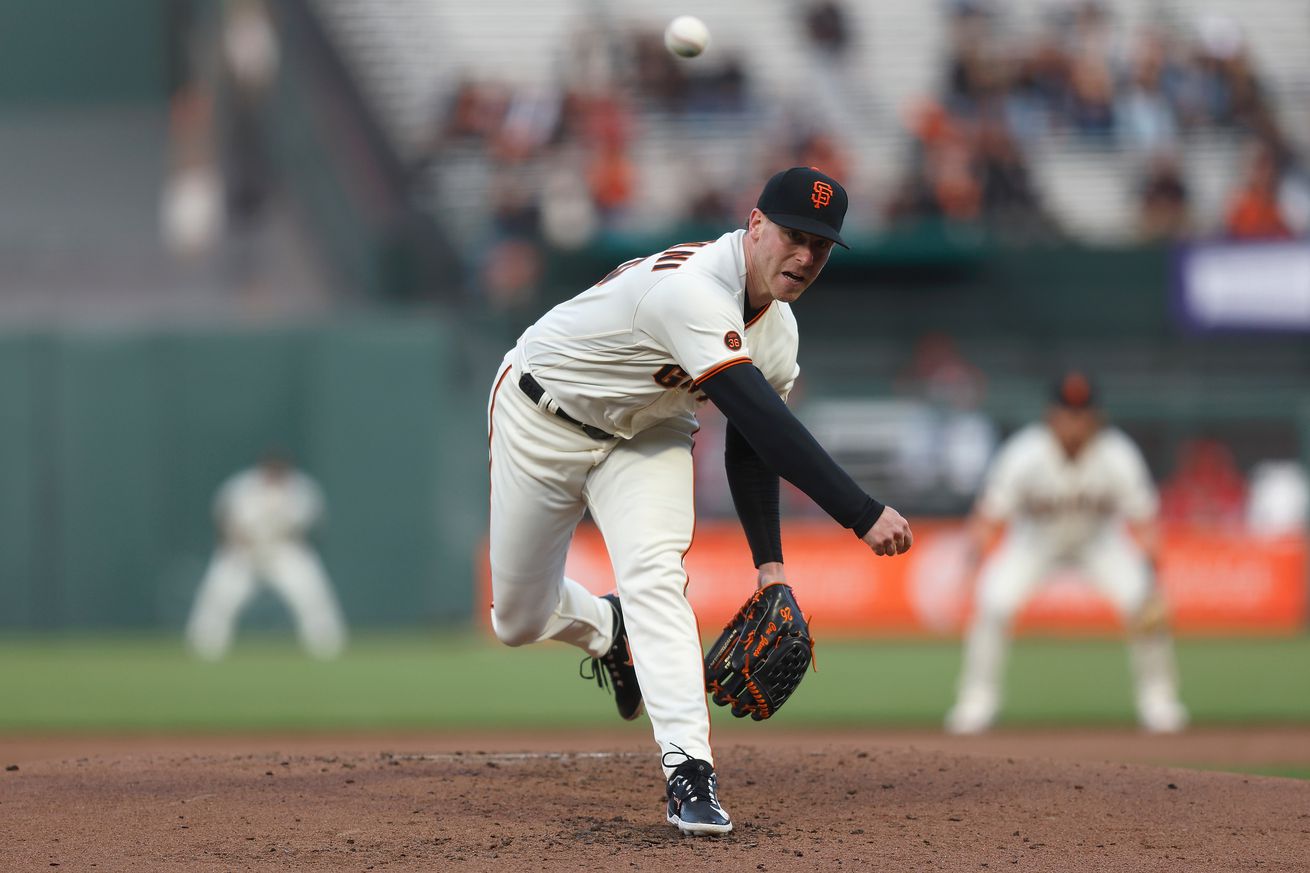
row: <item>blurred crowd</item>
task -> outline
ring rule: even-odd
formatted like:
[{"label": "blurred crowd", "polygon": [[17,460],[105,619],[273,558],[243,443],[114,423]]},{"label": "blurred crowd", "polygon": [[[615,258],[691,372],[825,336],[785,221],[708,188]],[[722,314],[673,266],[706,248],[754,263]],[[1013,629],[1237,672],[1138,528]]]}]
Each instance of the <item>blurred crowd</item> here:
[{"label": "blurred crowd", "polygon": [[[1115,27],[1109,5],[1101,0],[1078,0],[1050,5],[1038,29],[1020,34],[1008,27],[996,4],[985,0],[957,0],[952,16],[950,45],[940,94],[916,107],[907,120],[914,139],[914,160],[888,210],[893,217],[938,216],[954,221],[981,221],[1025,235],[1059,232],[1042,212],[1040,193],[1034,189],[1027,155],[1044,144],[1103,149],[1125,157],[1137,165],[1138,236],[1144,240],[1183,238],[1216,225],[1228,236],[1241,239],[1284,239],[1306,230],[1306,183],[1301,165],[1282,128],[1239,22],[1213,15],[1181,27],[1149,26],[1126,33]],[[1194,215],[1183,165],[1191,134],[1226,133],[1247,143],[1222,219]]]},{"label": "blurred crowd", "polygon": [[[1037,149],[1088,149],[1135,168],[1138,238],[1146,242],[1218,233],[1240,239],[1276,239],[1301,235],[1310,225],[1310,188],[1239,22],[1216,16],[1125,31],[1105,0],[1063,0],[1047,4],[1040,22],[1012,21],[995,0],[954,0],[938,90],[904,111],[905,136],[910,146],[900,177],[876,193],[881,221],[892,224],[933,220],[982,226],[1011,241],[1064,237],[1032,169]],[[494,300],[512,303],[539,274],[541,245],[580,246],[602,230],[620,228],[640,188],[633,150],[651,117],[755,117],[780,105],[751,81],[745,58],[724,49],[690,63],[665,52],[659,32],[640,29],[574,34],[558,81],[527,87],[470,79],[458,82],[440,111],[428,158],[460,144],[483,148],[493,163],[494,237],[482,283]],[[841,179],[859,162],[848,124],[838,120],[867,108],[851,57],[866,49],[842,0],[814,0],[802,6],[797,31],[816,83],[812,111],[794,113],[743,149],[745,161],[817,165]],[[1208,133],[1245,144],[1222,216],[1198,215],[1185,164],[1195,136]],[[706,225],[738,222],[745,193],[709,183],[688,187],[677,219]]]},{"label": "blurred crowd", "polygon": [[[491,164],[489,195],[490,227],[476,281],[493,305],[504,308],[526,301],[540,278],[545,247],[575,248],[591,240],[598,231],[620,224],[637,196],[639,171],[632,154],[643,116],[652,113],[733,115],[748,110],[748,84],[741,58],[726,52],[714,61],[689,65],[666,52],[660,32],[641,29],[599,32],[587,28],[573,35],[570,63],[556,82],[513,88],[503,82],[466,78],[457,83],[447,105],[441,107],[425,160],[438,160],[452,150],[474,149]],[[716,220],[737,204],[724,203],[721,190],[709,188],[685,204],[686,217]]]}]

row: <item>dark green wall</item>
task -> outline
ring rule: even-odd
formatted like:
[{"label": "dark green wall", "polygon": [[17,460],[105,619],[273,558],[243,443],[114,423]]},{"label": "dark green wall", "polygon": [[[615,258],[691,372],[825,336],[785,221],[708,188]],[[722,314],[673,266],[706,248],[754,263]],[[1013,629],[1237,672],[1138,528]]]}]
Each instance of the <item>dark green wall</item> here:
[{"label": "dark green wall", "polygon": [[167,44],[165,4],[173,0],[0,0],[0,107],[115,103],[162,99],[166,91]]},{"label": "dark green wall", "polygon": [[213,545],[211,499],[222,481],[272,446],[288,450],[324,487],[327,517],[315,536],[352,625],[419,623],[465,618],[471,610],[472,555],[485,520],[485,441],[480,394],[461,366],[457,339],[437,322],[419,320],[332,327],[265,330],[38,332],[0,335],[0,627],[59,628],[180,626]]}]

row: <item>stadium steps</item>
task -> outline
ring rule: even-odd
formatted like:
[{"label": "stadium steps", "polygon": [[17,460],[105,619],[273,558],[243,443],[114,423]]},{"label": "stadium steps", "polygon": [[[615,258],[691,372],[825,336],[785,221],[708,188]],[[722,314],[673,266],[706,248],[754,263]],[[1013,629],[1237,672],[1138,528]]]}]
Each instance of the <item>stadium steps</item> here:
[{"label": "stadium steps", "polygon": [[[0,117],[0,188],[5,194],[5,208],[0,210],[0,254],[4,291],[0,296],[0,322],[14,323],[191,319],[231,313],[252,304],[274,310],[319,308],[326,299],[321,279],[314,271],[304,238],[287,211],[273,208],[267,239],[256,250],[224,251],[199,263],[181,263],[163,249],[159,207],[168,165],[166,108],[160,106],[33,110]],[[261,271],[258,285],[233,282],[239,263],[229,256],[255,259]]]}]

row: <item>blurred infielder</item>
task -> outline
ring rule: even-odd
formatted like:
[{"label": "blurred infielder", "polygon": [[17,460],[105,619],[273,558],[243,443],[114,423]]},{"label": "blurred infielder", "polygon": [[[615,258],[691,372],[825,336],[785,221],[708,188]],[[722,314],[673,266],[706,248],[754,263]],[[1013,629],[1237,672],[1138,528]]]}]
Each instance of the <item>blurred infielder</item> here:
[{"label": "blurred infielder", "polygon": [[1177,695],[1174,660],[1163,603],[1155,581],[1160,536],[1156,518],[1158,498],[1147,467],[1136,445],[1120,430],[1102,425],[1094,387],[1084,375],[1069,372],[1056,383],[1044,422],[1032,424],[1007,439],[995,457],[969,523],[975,567],[983,549],[1006,527],[1006,537],[979,572],[973,621],[967,637],[957,701],[945,720],[949,732],[967,734],[985,731],[998,715],[1002,696],[1001,681],[1012,619],[1042,580],[1058,567],[1077,567],[1114,603],[1127,628],[1140,724],[1151,732],[1173,732],[1184,728],[1188,716]]},{"label": "blurred infielder", "polygon": [[292,613],[302,645],[316,658],[334,658],[343,648],[346,635],[340,609],[319,558],[303,537],[322,514],[322,498],[319,488],[308,476],[291,468],[285,460],[269,455],[255,468],[238,473],[223,484],[216,497],[214,509],[220,540],[195,599],[186,630],[187,641],[197,655],[214,661],[224,656],[231,643],[239,613],[256,594],[261,579],[284,601]]},{"label": "blurred infielder", "polygon": [[[792,168],[769,179],[745,227],[711,241],[684,243],[622,265],[587,291],[557,306],[524,332],[496,375],[488,406],[491,486],[490,543],[494,632],[512,646],[552,639],[572,643],[590,654],[595,678],[612,683],[621,717],[632,719],[646,706],[668,784],[666,819],[685,833],[725,833],[733,826],[717,798],[701,645],[696,619],[684,593],[689,581],[682,563],[694,530],[692,447],[698,405],[711,399],[729,420],[724,463],[762,586],[786,581],[780,543],[778,474],[789,479],[881,556],[908,551],[912,533],[901,515],[866,495],[816,442],[783,403],[797,376],[798,331],[790,307],[819,275],[839,237],[848,197],[838,182],[812,168]],[[563,573],[573,531],[588,509],[606,541],[619,592],[598,598]]]}]

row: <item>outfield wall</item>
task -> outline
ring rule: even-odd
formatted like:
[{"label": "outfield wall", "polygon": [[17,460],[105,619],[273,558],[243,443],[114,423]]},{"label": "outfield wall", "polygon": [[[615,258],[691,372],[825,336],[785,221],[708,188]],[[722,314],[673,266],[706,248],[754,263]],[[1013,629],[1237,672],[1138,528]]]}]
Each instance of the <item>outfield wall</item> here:
[{"label": "outfield wall", "polygon": [[405,624],[465,618],[471,607],[469,546],[485,528],[485,439],[480,404],[471,400],[455,333],[432,319],[413,319],[335,327],[32,331],[0,335],[0,628],[134,628],[181,625],[214,543],[211,504],[220,482],[273,446],[288,451],[323,487],[327,504],[325,524],[314,534],[352,625]]},{"label": "outfield wall", "polygon": [[[0,629],[180,628],[214,544],[210,502],[222,481],[272,447],[287,450],[322,484],[327,499],[327,523],[313,534],[354,627],[420,625],[482,617],[490,600],[475,568],[486,523],[485,391],[496,362],[509,341],[503,326],[425,316],[281,327],[37,329],[0,333]],[[788,563],[820,621],[833,629],[885,633],[956,632],[969,603],[956,563],[958,530],[916,518],[917,547],[905,560],[879,561],[828,521],[788,523]],[[1163,577],[1184,632],[1283,632],[1305,627],[1305,542],[1269,541],[1175,530],[1170,537]],[[701,519],[689,564],[692,596],[708,628],[720,623],[746,596],[753,573],[735,521]],[[1070,580],[1052,586],[1024,620],[1037,629],[1104,631],[1114,623],[1104,608]],[[602,544],[586,529],[579,535],[572,573],[602,590],[613,584]],[[242,624],[285,624],[285,614],[268,595]]]},{"label": "outfield wall", "polygon": [[[972,593],[965,563],[967,538],[959,521],[915,519],[915,546],[904,557],[877,558],[849,532],[825,521],[787,523],[784,534],[787,568],[802,608],[812,617],[818,633],[911,635],[960,633],[972,611]],[[1307,538],[1301,535],[1267,539],[1187,525],[1166,527],[1159,578],[1177,632],[1184,635],[1291,634],[1304,632],[1307,613]],[[736,521],[698,522],[693,543],[684,560],[689,580],[688,593],[703,631],[720,627],[746,601],[755,585],[755,574],[743,535]],[[1063,572],[1047,580],[1018,617],[1018,630],[1037,633],[1114,633],[1121,625],[1107,601],[1074,572]],[[575,537],[565,572],[598,594],[614,590],[614,576],[604,544],[596,528],[584,525]],[[491,603],[485,559],[481,569],[481,601]]]}]

